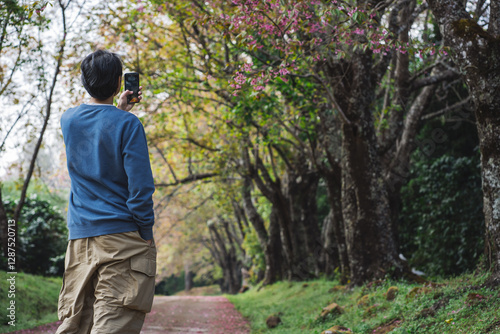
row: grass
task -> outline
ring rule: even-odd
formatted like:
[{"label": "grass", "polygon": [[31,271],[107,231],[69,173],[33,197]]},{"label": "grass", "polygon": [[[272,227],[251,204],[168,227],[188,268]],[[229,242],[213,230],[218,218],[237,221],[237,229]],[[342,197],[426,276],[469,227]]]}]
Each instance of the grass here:
[{"label": "grass", "polygon": [[[57,321],[57,307],[59,291],[62,285],[62,278],[52,278],[21,273],[15,274],[15,297],[9,299],[9,281],[6,280],[11,276],[4,271],[0,271],[0,307],[1,311],[0,316],[1,321],[0,326],[0,333],[7,333],[11,331],[32,328],[44,324]],[[7,324],[12,320],[7,317],[9,304],[11,300],[15,300],[15,327]]]},{"label": "grass", "polygon": [[[240,312],[251,321],[252,333],[319,333],[335,325],[347,327],[354,333],[430,333],[449,334],[464,333],[473,334],[500,333],[500,290],[482,287],[487,278],[486,274],[468,274],[457,277],[439,281],[427,288],[418,290],[422,285],[399,281],[383,280],[352,289],[345,289],[335,281],[319,280],[307,282],[280,282],[260,289],[254,288],[240,295],[227,296]],[[323,308],[334,302],[343,308],[341,314],[330,314],[323,318],[317,318]],[[270,315],[280,315],[282,323],[273,329],[267,329],[266,318]],[[388,301],[385,294],[390,287],[397,287],[398,292],[394,301]],[[415,295],[411,296],[412,288]]]},{"label": "grass", "polygon": [[[347,289],[330,280],[318,280],[306,282],[280,282],[260,289],[254,288],[242,294],[227,296],[240,312],[251,321],[252,333],[319,333],[335,325],[345,326],[357,334],[366,333],[377,334],[388,333],[426,333],[453,334],[460,333],[477,334],[500,333],[500,289],[483,287],[488,274],[468,274],[454,278],[436,281],[433,285],[417,292],[412,298],[410,292],[423,286],[402,281],[383,280],[351,289]],[[57,321],[57,299],[62,282],[61,278],[50,278],[20,273],[16,274],[16,328],[7,325],[8,289],[7,273],[0,270],[0,304],[1,314],[0,333],[7,333],[11,331],[32,328],[44,324]],[[341,315],[328,315],[324,318],[317,318],[322,309],[333,302],[337,303],[342,309]],[[265,321],[268,316],[274,314],[279,315],[283,322],[274,329],[268,329]],[[385,294],[390,287],[397,287],[398,292],[394,301],[387,301]],[[216,287],[202,291],[208,295],[216,292]]]},{"label": "grass", "polygon": [[209,285],[211,286],[195,287],[188,291],[181,291],[174,294],[176,296],[214,296],[221,295],[220,285]]}]

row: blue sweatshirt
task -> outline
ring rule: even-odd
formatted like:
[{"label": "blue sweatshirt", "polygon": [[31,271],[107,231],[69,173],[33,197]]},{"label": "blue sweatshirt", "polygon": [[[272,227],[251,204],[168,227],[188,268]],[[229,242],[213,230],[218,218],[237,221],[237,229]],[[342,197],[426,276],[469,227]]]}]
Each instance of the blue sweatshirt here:
[{"label": "blue sweatshirt", "polygon": [[110,105],[91,105],[83,104],[77,107],[68,109],[61,117],[61,126],[66,148],[67,162],[71,183],[67,220],[70,240],[109,234],[134,231],[138,230],[143,239],[148,240],[153,238],[152,227],[154,223],[154,217],[152,196],[155,190],[149,157],[146,137],[143,126],[137,116]]}]

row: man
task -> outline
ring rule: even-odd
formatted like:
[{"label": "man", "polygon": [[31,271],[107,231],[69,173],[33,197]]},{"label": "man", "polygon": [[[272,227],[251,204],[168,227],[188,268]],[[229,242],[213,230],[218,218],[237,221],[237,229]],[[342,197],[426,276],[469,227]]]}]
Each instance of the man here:
[{"label": "man", "polygon": [[147,143],[144,129],[139,119],[129,112],[134,104],[127,104],[127,97],[132,91],[126,91],[120,95],[116,108],[113,104],[113,98],[120,92],[122,73],[122,61],[116,54],[100,49],[85,58],[81,64],[81,82],[91,97],[90,102],[68,110],[61,116],[61,126],[66,148],[67,165],[71,181],[68,214],[69,239],[65,261],[65,271],[59,298],[58,315],[62,322],[56,334],[83,334],[140,333],[146,313],[150,312],[154,295],[156,268],[156,248],[153,237],[154,217],[152,195],[155,189],[150,164]]}]

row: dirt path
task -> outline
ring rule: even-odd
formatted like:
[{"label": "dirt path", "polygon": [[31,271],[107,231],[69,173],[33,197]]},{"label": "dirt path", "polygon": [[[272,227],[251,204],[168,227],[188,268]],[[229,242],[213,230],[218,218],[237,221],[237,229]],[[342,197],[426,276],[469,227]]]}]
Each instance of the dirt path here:
[{"label": "dirt path", "polygon": [[185,333],[237,334],[245,334],[249,333],[249,325],[235,309],[233,305],[225,297],[213,296],[209,297],[205,296],[166,296],[164,297],[155,297],[155,299],[152,312],[147,315],[141,334]]},{"label": "dirt path", "polygon": [[[248,322],[235,310],[233,305],[225,297],[215,296],[159,296],[155,298],[152,311],[147,316],[141,334],[197,333],[220,334],[246,334],[250,333]],[[33,329],[10,332],[14,334],[54,334],[60,322],[43,325]]]}]

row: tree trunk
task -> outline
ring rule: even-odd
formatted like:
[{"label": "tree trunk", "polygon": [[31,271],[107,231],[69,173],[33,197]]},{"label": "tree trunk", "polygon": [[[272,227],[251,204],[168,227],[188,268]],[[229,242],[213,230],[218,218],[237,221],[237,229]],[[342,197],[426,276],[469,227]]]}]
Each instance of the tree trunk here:
[{"label": "tree trunk", "polygon": [[299,246],[303,252],[305,248],[305,244],[300,244],[300,240],[297,240],[298,234],[302,234],[305,232],[294,228],[290,214],[289,204],[286,198],[279,192],[270,200],[275,209],[277,220],[279,224],[280,234],[283,253],[286,265],[284,270],[286,278],[290,280],[303,280],[305,276],[302,272],[302,268],[297,265]]},{"label": "tree trunk", "polygon": [[323,244],[323,252],[321,256],[323,271],[327,276],[333,276],[335,270],[340,268],[340,257],[337,236],[334,228],[335,220],[332,208],[329,212],[325,218],[323,222],[322,236]]},{"label": "tree trunk", "polygon": [[252,184],[250,177],[245,177],[242,193],[243,204],[244,212],[250,222],[256,231],[260,244],[265,256],[266,268],[264,276],[264,285],[272,284],[278,281],[282,278],[282,269],[283,261],[281,253],[282,244],[281,244],[279,223],[276,208],[273,206],[270,219],[269,228],[269,232],[266,230],[263,218],[260,215],[253,204],[250,191]]},{"label": "tree trunk", "polygon": [[[314,276],[314,262],[318,259],[314,259],[309,255],[309,251],[306,234],[307,234],[305,225],[317,222],[310,222],[304,223],[300,220],[301,214],[297,212],[307,212],[307,203],[297,203],[301,189],[295,186],[296,181],[293,177],[288,179],[288,186],[284,194],[281,190],[277,190],[271,200],[271,202],[279,214],[278,218],[281,234],[281,239],[283,247],[283,251],[286,262],[286,273],[287,279],[300,281],[310,279]],[[314,196],[309,193],[308,196]]]},{"label": "tree trunk", "polygon": [[342,190],[341,177],[342,173],[340,167],[336,166],[333,171],[327,175],[326,179],[327,187],[331,208],[324,225],[323,233],[325,258],[325,274],[333,274],[334,269],[338,266],[341,274],[341,281],[344,282],[349,275],[349,262],[346,243],[345,229],[344,225],[342,209]]},{"label": "tree trunk", "polygon": [[290,232],[294,234],[294,239],[293,249],[295,260],[294,264],[297,268],[294,274],[306,275],[303,280],[319,275],[319,262],[323,248],[321,240],[321,236],[317,219],[316,193],[319,180],[317,173],[304,171],[299,176],[293,173],[289,174],[286,191],[284,195],[288,198],[290,214],[290,223],[291,227]]},{"label": "tree trunk", "polygon": [[[223,281],[221,286],[221,290],[231,294],[235,294],[240,290],[242,281],[241,280],[241,264],[237,259],[237,255],[234,250],[234,244],[233,246],[229,240],[230,245],[229,246],[232,251],[228,251],[226,247],[226,242],[218,230],[215,223],[209,226],[209,230],[211,235],[211,240],[212,246],[211,251],[217,261],[223,272]],[[227,224],[227,222],[222,222],[223,224]]]},{"label": "tree trunk", "polygon": [[242,189],[242,197],[244,213],[252,225],[256,232],[260,244],[263,250],[264,249],[268,239],[268,233],[265,227],[264,221],[253,204],[251,195],[252,181],[250,177],[244,177],[244,183]]},{"label": "tree trunk", "polygon": [[500,39],[498,35],[500,31],[500,7],[496,1],[491,1],[490,14],[490,26],[488,32],[481,28],[471,17],[464,7],[461,1],[453,0],[429,0],[430,7],[437,20],[446,45],[450,47],[452,57],[461,70],[462,75],[469,89],[474,106],[480,144],[484,209],[486,230],[486,251],[487,259],[493,271],[492,282],[500,283],[500,149],[499,144],[500,130]]},{"label": "tree trunk", "polygon": [[191,270],[190,271],[190,267],[189,263],[186,262],[184,265],[184,272],[185,276],[184,279],[185,287],[185,291],[189,291],[192,289],[193,285],[193,274]]},{"label": "tree trunk", "polygon": [[273,284],[283,278],[283,267],[286,266],[282,254],[282,247],[279,224],[278,220],[279,218],[279,214],[273,205],[270,217],[269,232],[269,238],[266,244],[265,251],[266,270],[263,285]]},{"label": "tree trunk", "polygon": [[[383,141],[386,146],[386,150],[390,153],[396,150],[395,145],[403,130],[404,117],[407,113],[407,107],[410,95],[410,88],[409,53],[396,52],[395,57],[396,66],[394,74],[395,76],[395,91],[394,96],[391,102],[391,110],[389,114],[389,129],[386,135]],[[397,250],[399,250],[399,243],[398,222],[401,203],[400,191],[402,184],[400,181],[394,189],[388,189],[388,194],[391,223],[390,231],[393,233],[393,239]],[[398,35],[398,40],[403,46],[409,42],[409,33],[410,29],[409,20],[415,6],[415,0],[411,0],[406,3],[402,2],[397,6],[395,10],[399,10],[397,17],[397,27],[401,30]]]},{"label": "tree trunk", "polygon": [[[302,192],[309,189],[311,180],[307,177],[307,171],[297,174],[290,169],[286,171],[282,181],[276,174],[274,181],[271,177],[261,158],[258,156],[258,151],[254,150],[255,163],[251,163],[247,148],[243,152],[244,161],[250,175],[261,192],[269,201],[277,211],[281,237],[282,249],[285,260],[286,266],[285,270],[287,279],[294,280],[306,280],[314,277],[314,260],[308,256],[308,248],[306,235],[307,231],[305,225],[313,222],[309,218],[304,216],[305,223],[300,220],[305,212],[310,212],[308,206],[310,202],[297,201]],[[313,196],[315,201],[315,195],[308,194],[308,196]],[[299,188],[298,183],[302,183]],[[314,219],[313,223],[317,223]]]},{"label": "tree trunk", "polygon": [[7,214],[5,208],[3,204],[2,193],[2,185],[0,182],[0,213],[1,241],[3,252],[4,258],[8,259],[8,221]]},{"label": "tree trunk", "polygon": [[[230,222],[221,219],[221,220],[226,237],[229,248],[228,256],[228,260],[230,271],[232,285],[229,293],[237,293],[241,289],[242,283],[242,275],[241,271],[242,265],[240,260],[238,260],[238,254],[236,250],[235,244],[241,247],[241,244],[235,237],[230,230]],[[244,256],[242,248],[240,250]]]},{"label": "tree trunk", "polygon": [[322,230],[323,254],[321,255],[323,270],[327,275],[333,275],[336,269],[340,269],[340,282],[346,283],[349,276],[349,262],[348,258],[342,209],[342,169],[339,162],[341,160],[341,140],[339,120],[332,114],[326,111],[330,107],[327,105],[319,109],[319,116],[321,120],[318,131],[320,135],[320,141],[324,149],[326,160],[322,159],[318,164],[318,170],[325,181],[331,210],[324,221]]},{"label": "tree trunk", "polygon": [[380,278],[386,275],[391,268],[395,268],[393,275],[401,275],[403,268],[398,257],[392,231],[387,190],[383,177],[377,151],[377,143],[371,109],[374,99],[374,90],[372,86],[372,79],[369,74],[372,67],[372,56],[370,52],[355,54],[351,63],[352,71],[350,91],[342,93],[349,95],[341,97],[343,101],[349,101],[345,112],[349,122],[344,122],[342,126],[342,144],[344,155],[342,200],[351,278],[351,283],[357,285],[374,278]]}]

